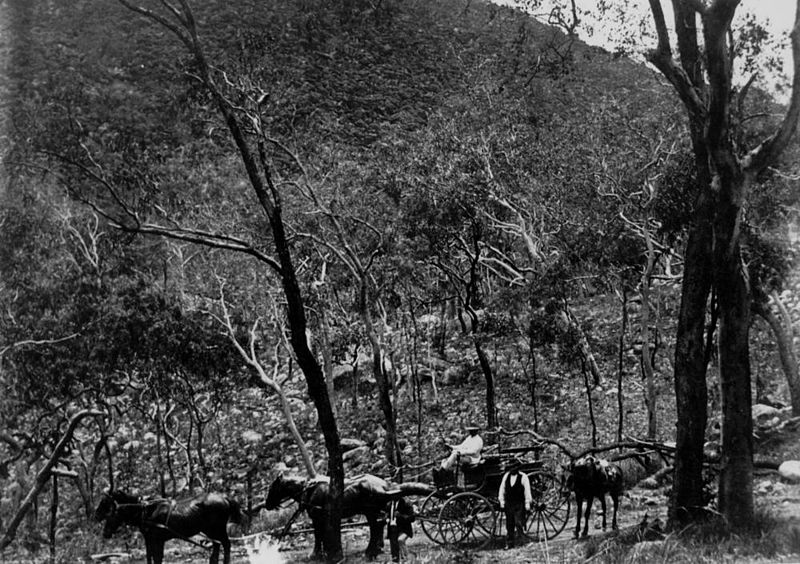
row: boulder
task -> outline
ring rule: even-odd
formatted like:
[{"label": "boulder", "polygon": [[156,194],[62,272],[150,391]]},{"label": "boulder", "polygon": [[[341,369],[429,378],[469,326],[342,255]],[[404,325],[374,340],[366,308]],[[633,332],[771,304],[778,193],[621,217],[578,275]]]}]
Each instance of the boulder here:
[{"label": "boulder", "polygon": [[358,465],[363,464],[369,455],[370,451],[369,447],[365,445],[352,449],[348,451],[343,454],[343,461],[352,465]]},{"label": "boulder", "polygon": [[769,422],[775,418],[781,416],[781,410],[771,406],[763,404],[755,404],[752,408],[752,417],[755,423],[761,426],[762,425]]},{"label": "boulder", "polygon": [[342,438],[340,442],[341,442],[342,452],[345,453],[349,451],[366,445],[365,441],[355,438]]},{"label": "boulder", "polygon": [[782,478],[791,482],[800,482],[800,461],[794,460],[788,460],[790,461],[785,461],[779,466],[778,471]]}]

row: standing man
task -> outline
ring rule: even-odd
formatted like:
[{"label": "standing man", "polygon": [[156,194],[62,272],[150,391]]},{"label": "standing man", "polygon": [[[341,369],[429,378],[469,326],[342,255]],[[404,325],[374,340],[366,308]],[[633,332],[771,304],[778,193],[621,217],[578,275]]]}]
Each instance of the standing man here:
[{"label": "standing man", "polygon": [[507,533],[506,548],[513,548],[517,531],[523,536],[528,511],[532,508],[532,494],[528,476],[520,471],[521,463],[517,460],[512,460],[501,481],[498,496],[500,506],[504,511],[506,519]]},{"label": "standing man", "polygon": [[441,468],[445,470],[450,470],[455,464],[460,456],[462,465],[471,466],[477,465],[481,459],[481,452],[483,448],[483,438],[478,434],[480,427],[473,425],[469,425],[464,428],[468,432],[468,436],[458,445],[449,445],[452,449],[450,456],[441,462]]}]

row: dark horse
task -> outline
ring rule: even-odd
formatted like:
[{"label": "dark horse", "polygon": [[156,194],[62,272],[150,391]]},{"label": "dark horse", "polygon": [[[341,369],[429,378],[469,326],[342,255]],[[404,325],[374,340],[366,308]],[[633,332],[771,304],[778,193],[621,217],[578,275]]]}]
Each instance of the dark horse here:
[{"label": "dark horse", "polygon": [[214,541],[210,563],[218,564],[220,544],[223,549],[224,564],[230,564],[230,542],[227,532],[227,521],[239,524],[243,523],[243,517],[239,504],[234,500],[217,493],[205,493],[192,497],[179,500],[163,499],[144,501],[139,497],[119,491],[105,493],[95,512],[95,520],[105,522],[103,533],[104,538],[110,538],[122,523],[139,528],[145,540],[147,564],[162,564],[165,541],[176,538],[187,540],[192,536],[201,532]]},{"label": "dark horse", "polygon": [[612,528],[617,529],[617,515],[619,498],[623,490],[623,475],[618,466],[611,464],[604,460],[589,455],[578,459],[566,469],[566,479],[564,485],[575,493],[577,508],[577,519],[574,537],[578,539],[580,532],[582,502],[586,502],[582,537],[588,536],[588,525],[593,499],[598,498],[601,504],[602,512],[602,529],[606,530],[606,493],[611,496],[613,503],[613,511]]},{"label": "dark horse", "polygon": [[[343,518],[361,514],[367,518],[370,530],[370,539],[365,553],[368,558],[373,558],[382,552],[385,518],[391,514],[396,518],[389,525],[389,537],[392,555],[396,561],[399,557],[399,548],[398,537],[404,535],[410,538],[413,534],[412,525],[414,514],[412,506],[404,499],[403,495],[421,495],[434,491],[430,486],[418,483],[392,484],[383,479],[373,475],[366,474],[357,478],[346,480],[342,503]],[[278,508],[284,501],[291,499],[299,503],[301,509],[305,509],[313,524],[315,543],[311,558],[323,558],[327,550],[325,539],[327,512],[326,506],[329,499],[329,483],[326,477],[308,480],[302,477],[279,474],[270,487],[263,507],[269,510]]]}]

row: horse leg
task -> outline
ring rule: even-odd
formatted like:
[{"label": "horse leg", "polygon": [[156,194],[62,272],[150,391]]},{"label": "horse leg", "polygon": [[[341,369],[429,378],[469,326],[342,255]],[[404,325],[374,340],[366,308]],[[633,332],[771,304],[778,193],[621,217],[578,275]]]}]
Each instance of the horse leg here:
[{"label": "horse leg", "polygon": [[222,542],[223,552],[223,564],[230,564],[231,556],[231,543],[226,534]]},{"label": "horse leg", "polygon": [[613,510],[612,527],[613,531],[618,529],[617,519],[617,515],[619,500],[619,493],[613,493],[611,494],[613,505]]},{"label": "horse leg", "polygon": [[376,516],[370,515],[368,519],[370,534],[369,542],[365,554],[366,558],[374,558],[382,552],[383,538],[383,522]]},{"label": "horse leg", "polygon": [[589,494],[586,501],[586,506],[584,516],[584,525],[582,535],[582,537],[588,537],[588,528],[590,516],[591,509],[593,502],[593,495]]},{"label": "horse leg", "polygon": [[214,542],[213,545],[209,562],[211,564],[218,564],[219,560],[219,556],[220,546],[218,543]]},{"label": "horse leg", "polygon": [[599,500],[601,505],[602,515],[602,530],[605,531],[607,527],[606,514],[607,510],[606,501],[606,497],[605,492],[599,496]]},{"label": "horse leg", "polygon": [[388,525],[388,533],[391,556],[393,562],[399,562],[400,558],[400,549],[399,532],[397,526],[393,525]]},{"label": "horse leg", "polygon": [[581,518],[582,512],[582,508],[583,498],[579,495],[576,494],[576,503],[577,507],[576,522],[576,526],[574,534],[574,538],[578,540],[580,533]]},{"label": "horse leg", "polygon": [[310,559],[315,560],[323,560],[325,556],[324,544],[325,532],[325,522],[324,515],[317,515],[311,518],[314,531],[314,549],[310,556]]},{"label": "horse leg", "polygon": [[146,536],[144,536],[145,543],[146,559],[147,564],[153,564],[153,555],[154,551],[153,546],[154,543]]},{"label": "horse leg", "polygon": [[152,548],[153,554],[153,564],[162,564],[163,562],[164,551],[165,541],[154,541]]}]

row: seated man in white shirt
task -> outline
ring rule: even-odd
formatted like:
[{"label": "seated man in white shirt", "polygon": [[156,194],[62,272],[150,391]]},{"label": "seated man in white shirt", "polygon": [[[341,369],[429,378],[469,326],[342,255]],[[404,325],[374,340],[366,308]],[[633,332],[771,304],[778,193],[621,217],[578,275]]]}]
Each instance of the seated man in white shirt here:
[{"label": "seated man in white shirt", "polygon": [[441,468],[445,470],[450,470],[460,458],[460,464],[463,466],[475,466],[481,461],[481,452],[483,448],[483,440],[479,434],[480,427],[473,425],[469,425],[464,428],[470,434],[458,445],[449,445],[452,449],[450,456],[441,463]]}]

